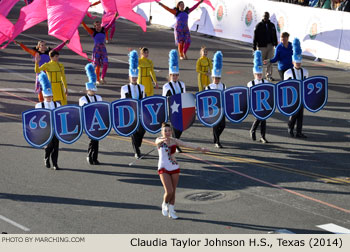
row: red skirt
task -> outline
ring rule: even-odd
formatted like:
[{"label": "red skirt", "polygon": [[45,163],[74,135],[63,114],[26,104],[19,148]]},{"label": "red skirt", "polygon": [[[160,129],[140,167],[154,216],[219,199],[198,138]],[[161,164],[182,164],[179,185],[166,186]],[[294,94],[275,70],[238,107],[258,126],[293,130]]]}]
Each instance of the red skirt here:
[{"label": "red skirt", "polygon": [[162,168],[158,170],[158,174],[164,174],[162,173],[171,174],[169,175],[173,174],[180,173],[180,168],[177,169],[172,171],[169,171],[164,168]]}]

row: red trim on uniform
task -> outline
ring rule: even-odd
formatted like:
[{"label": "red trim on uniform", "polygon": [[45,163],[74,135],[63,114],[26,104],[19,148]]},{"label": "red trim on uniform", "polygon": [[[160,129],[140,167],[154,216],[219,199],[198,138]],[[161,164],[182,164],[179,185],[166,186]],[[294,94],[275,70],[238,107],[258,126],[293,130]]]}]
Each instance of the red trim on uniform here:
[{"label": "red trim on uniform", "polygon": [[158,170],[158,174],[163,174],[164,173],[169,174],[173,174],[180,173],[180,168],[177,169],[172,171],[169,171],[164,168],[162,168]]}]

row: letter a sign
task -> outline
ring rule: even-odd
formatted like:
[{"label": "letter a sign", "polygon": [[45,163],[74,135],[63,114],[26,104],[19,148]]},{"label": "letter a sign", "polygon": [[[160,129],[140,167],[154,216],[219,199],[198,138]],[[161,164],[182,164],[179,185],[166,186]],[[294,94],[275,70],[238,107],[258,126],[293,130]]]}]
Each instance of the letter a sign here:
[{"label": "letter a sign", "polygon": [[91,139],[99,141],[108,135],[112,127],[110,113],[110,103],[99,101],[101,102],[96,102],[85,104],[82,109],[83,109],[83,118],[84,129],[86,133]]}]

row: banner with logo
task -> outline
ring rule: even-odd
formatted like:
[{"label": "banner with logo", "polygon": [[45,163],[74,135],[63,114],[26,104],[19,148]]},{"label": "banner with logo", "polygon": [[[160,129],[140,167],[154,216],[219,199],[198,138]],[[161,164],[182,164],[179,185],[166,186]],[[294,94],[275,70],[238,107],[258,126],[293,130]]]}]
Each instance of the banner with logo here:
[{"label": "banner with logo", "polygon": [[102,139],[108,135],[111,130],[112,126],[110,112],[110,103],[99,101],[101,102],[96,102],[85,104],[82,108],[83,120],[84,130],[88,137],[94,140],[98,141]]},{"label": "banner with logo", "polygon": [[81,136],[83,127],[81,113],[81,107],[76,105],[67,105],[56,108],[54,111],[53,109],[53,114],[55,133],[56,137],[62,142],[67,144],[71,144],[78,140]]},{"label": "banner with logo", "polygon": [[40,148],[48,144],[51,140],[54,134],[53,124],[52,111],[47,109],[32,109],[22,113],[22,117],[23,133],[26,141],[31,145],[36,148]]},{"label": "banner with logo", "polygon": [[205,90],[196,94],[197,117],[201,122],[204,126],[212,127],[216,125],[221,121],[224,114],[223,103],[222,98],[222,94],[221,90],[216,89],[212,89],[210,90]]},{"label": "banner with logo", "polygon": [[149,132],[153,134],[160,132],[161,128],[163,122],[167,122],[168,120],[167,105],[167,97],[161,96],[155,95],[157,96],[153,96],[147,97],[145,98],[140,101],[141,113],[141,122],[144,129]]}]

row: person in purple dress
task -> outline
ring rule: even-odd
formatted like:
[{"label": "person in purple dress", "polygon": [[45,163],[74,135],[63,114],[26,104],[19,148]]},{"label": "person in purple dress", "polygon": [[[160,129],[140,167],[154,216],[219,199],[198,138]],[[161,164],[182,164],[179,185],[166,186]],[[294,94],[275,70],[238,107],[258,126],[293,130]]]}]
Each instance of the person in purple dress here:
[{"label": "person in purple dress", "polygon": [[200,5],[203,1],[204,0],[201,0],[192,7],[191,8],[185,7],[184,3],[183,1],[179,1],[174,9],[172,9],[159,2],[157,3],[163,8],[168,11],[176,17],[176,22],[174,30],[175,39],[175,43],[178,47],[178,51],[180,56],[180,59],[187,59],[186,53],[190,46],[191,42],[190,31],[189,32],[188,21],[188,15]]}]

